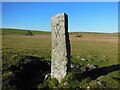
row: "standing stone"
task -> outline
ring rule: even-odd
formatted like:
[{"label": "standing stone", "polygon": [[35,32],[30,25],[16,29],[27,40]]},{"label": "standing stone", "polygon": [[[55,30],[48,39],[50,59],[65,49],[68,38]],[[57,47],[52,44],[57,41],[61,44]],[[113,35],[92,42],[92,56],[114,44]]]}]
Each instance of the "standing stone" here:
[{"label": "standing stone", "polygon": [[65,77],[68,71],[69,69],[70,71],[70,44],[69,40],[68,27],[68,16],[64,13],[60,13],[62,14],[57,14],[57,15],[52,17],[51,19],[52,19],[51,25],[52,33],[52,52],[51,59],[52,57],[51,64],[51,76],[52,78],[56,78],[59,82]]}]

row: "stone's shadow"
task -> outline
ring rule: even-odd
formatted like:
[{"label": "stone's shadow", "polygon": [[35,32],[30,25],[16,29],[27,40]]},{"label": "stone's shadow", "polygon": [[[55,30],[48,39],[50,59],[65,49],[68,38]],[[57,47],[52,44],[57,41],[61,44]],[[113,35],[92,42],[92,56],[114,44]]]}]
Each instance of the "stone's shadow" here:
[{"label": "stone's shadow", "polygon": [[44,58],[40,58],[31,56],[27,56],[27,57],[21,59],[16,66],[13,66],[13,65],[9,68],[14,74],[11,79],[10,83],[13,85],[15,85],[18,89],[19,90],[36,90],[36,86],[39,84],[44,82],[45,75],[49,74],[51,71],[50,72],[51,67],[50,65],[50,61],[46,61],[42,59]]},{"label": "stone's shadow", "polygon": [[93,80],[97,79],[99,76],[106,75],[111,72],[115,71],[120,70],[120,64],[115,65],[110,66],[106,67],[98,68],[88,71],[90,70],[86,71],[82,72],[84,73],[76,73],[74,74],[74,78],[79,81],[82,81],[80,80],[87,78],[85,77],[89,77]]},{"label": "stone's shadow", "polygon": [[[44,82],[45,76],[49,74],[51,71],[51,63],[50,61],[46,61],[42,58],[35,57],[31,56],[27,56],[25,57],[20,60],[19,61],[17,65],[11,65],[9,69],[10,70],[14,73],[13,74],[11,78],[10,79],[10,83],[11,85],[15,85],[16,86],[18,90],[37,90],[36,86]],[[83,81],[81,80],[84,79],[88,77],[89,77],[93,80],[97,79],[99,76],[106,75],[111,72],[115,71],[120,70],[120,64],[116,64],[118,65],[107,66],[109,67],[96,68],[91,70],[87,70],[83,72],[82,73],[78,72],[73,73],[74,78],[79,81]],[[120,80],[119,78],[111,77],[114,79]]]}]

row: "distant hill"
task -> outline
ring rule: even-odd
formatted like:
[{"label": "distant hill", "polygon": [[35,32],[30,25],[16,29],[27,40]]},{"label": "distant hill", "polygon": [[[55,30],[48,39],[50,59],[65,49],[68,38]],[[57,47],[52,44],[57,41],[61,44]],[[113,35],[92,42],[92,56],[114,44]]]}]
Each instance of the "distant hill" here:
[{"label": "distant hill", "polygon": [[[16,35],[16,34],[20,35],[24,35],[28,34],[29,31],[31,31],[33,35],[34,34],[51,34],[51,32],[43,31],[31,30],[18,29],[4,28],[0,28],[1,31],[2,29],[2,35]],[[108,36],[113,36],[117,37],[118,36],[118,32],[112,33],[107,33],[93,32],[69,32],[70,35],[87,35],[85,36],[90,35],[99,35],[102,36],[100,35],[105,36],[107,35]]]},{"label": "distant hill", "polygon": [[19,29],[15,29],[5,28],[1,28],[0,30],[2,30],[2,35],[13,35],[17,34],[20,35],[24,35],[28,34],[29,31],[31,31],[33,35],[34,34],[50,34],[50,32],[42,31],[28,30]]}]

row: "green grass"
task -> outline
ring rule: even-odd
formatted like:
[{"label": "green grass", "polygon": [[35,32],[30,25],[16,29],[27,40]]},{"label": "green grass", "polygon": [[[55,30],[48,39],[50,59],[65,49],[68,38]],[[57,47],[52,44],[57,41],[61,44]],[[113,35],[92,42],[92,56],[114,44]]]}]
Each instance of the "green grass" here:
[{"label": "green grass", "polygon": [[[71,53],[72,58],[71,59],[72,62],[77,64],[78,68],[80,66],[84,66],[87,64],[91,64],[96,65],[99,67],[97,68],[108,66],[115,65],[113,64],[118,64],[118,50],[117,33],[70,33]],[[2,33],[3,33],[2,37],[3,41],[2,40],[2,45],[3,57],[2,55],[3,61],[2,60],[3,66],[3,79],[9,80],[8,79],[11,74],[9,70],[8,69],[10,65],[16,65],[19,60],[23,57],[26,56],[30,56],[41,57],[47,60],[50,60],[51,58],[51,36],[50,32],[37,31],[33,31],[31,32],[35,35],[31,36],[26,36],[27,30],[9,29],[2,29]],[[72,84],[74,88],[75,87],[79,86],[80,87],[85,88],[88,86],[90,86],[94,88],[116,88],[119,86],[118,85],[117,81],[109,77],[109,76],[117,78],[120,78],[118,74],[119,71],[112,71],[114,72],[110,72],[108,75],[104,75],[99,77],[95,80],[90,79],[92,78],[87,77],[81,81],[80,82],[75,80],[73,80],[73,77],[70,73],[67,77],[66,75],[66,81],[70,78],[72,78],[68,86],[63,86],[63,84],[62,84],[57,87],[70,87]],[[102,82],[104,83],[100,86],[95,83],[98,81],[98,80]],[[76,34],[80,34],[82,36],[80,37],[75,37]],[[3,82],[4,86],[8,84],[7,80],[6,82]],[[49,85],[55,86],[54,85],[50,80]],[[8,88],[13,88],[15,87],[8,86]],[[81,59],[85,59],[84,61]],[[44,83],[45,85],[47,84],[45,83]]]},{"label": "green grass", "polygon": [[[4,28],[0,29],[1,31],[2,29],[2,34],[5,35],[17,35],[15,34],[22,35],[26,35],[28,32],[28,30],[18,29],[13,29],[7,28]],[[50,34],[50,32],[41,31],[33,30],[29,30],[34,34]]]}]

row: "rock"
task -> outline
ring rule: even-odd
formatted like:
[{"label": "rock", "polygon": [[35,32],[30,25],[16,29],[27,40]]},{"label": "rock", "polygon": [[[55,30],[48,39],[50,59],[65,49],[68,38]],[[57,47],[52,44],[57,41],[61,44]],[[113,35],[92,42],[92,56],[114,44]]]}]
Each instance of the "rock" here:
[{"label": "rock", "polygon": [[87,64],[86,67],[87,69],[91,70],[96,68],[96,66],[91,64]]},{"label": "rock", "polygon": [[52,20],[51,25],[52,33],[51,37],[52,35],[52,49],[51,58],[52,56],[51,63],[51,78],[56,78],[59,82],[66,76],[67,72],[70,68],[70,45],[68,31],[68,16],[64,13],[60,14],[58,14],[54,16],[53,16],[51,20]]},{"label": "rock", "polygon": [[44,81],[48,79],[46,78],[48,78],[50,74],[46,74],[44,78]]},{"label": "rock", "polygon": [[[85,71],[86,71],[86,67],[82,67],[79,69],[81,69],[81,73]],[[80,70],[78,71],[80,72]]]},{"label": "rock", "polygon": [[64,82],[64,85],[67,86],[68,84],[68,82]]},{"label": "rock", "polygon": [[87,90],[90,90],[90,86],[87,86]]},{"label": "rock", "polygon": [[103,84],[99,81],[95,82],[99,85],[101,85]]},{"label": "rock", "polygon": [[77,67],[73,64],[72,63],[70,67],[72,68],[70,69]]},{"label": "rock", "polygon": [[81,72],[82,73],[86,71],[89,71],[94,69],[98,67],[96,65],[88,64],[86,66],[82,66],[79,71],[79,74]]},{"label": "rock", "polygon": [[85,58],[81,58],[81,61],[85,61],[86,59]]}]

